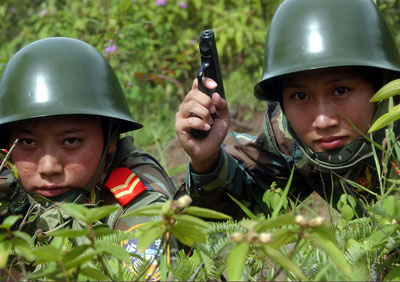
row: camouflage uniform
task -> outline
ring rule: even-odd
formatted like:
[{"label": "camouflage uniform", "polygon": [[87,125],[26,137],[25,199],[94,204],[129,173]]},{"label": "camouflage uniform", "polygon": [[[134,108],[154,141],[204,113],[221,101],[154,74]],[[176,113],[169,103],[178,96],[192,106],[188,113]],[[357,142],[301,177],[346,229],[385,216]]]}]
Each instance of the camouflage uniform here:
[{"label": "camouflage uniform", "polygon": [[[278,102],[268,102],[262,130],[258,136],[252,136],[247,134],[232,132],[226,139],[221,148],[218,164],[213,172],[205,175],[199,175],[190,171],[190,164],[187,170],[185,183],[186,189],[191,195],[193,199],[193,204],[218,210],[231,215],[238,219],[244,216],[241,210],[226,194],[227,191],[255,213],[263,212],[267,214],[270,210],[262,200],[264,192],[269,189],[274,180],[278,187],[284,188],[288,180],[293,166],[296,168],[289,192],[290,198],[302,200],[315,191],[329,202],[332,194],[334,206],[345,189],[350,193],[355,193],[363,197],[367,197],[358,189],[352,189],[333,172],[325,172],[319,169],[310,162],[303,153],[299,145],[289,132],[287,120],[281,110]],[[377,177],[373,156],[339,175],[357,183],[369,189],[373,190],[378,188]],[[396,132],[400,132],[399,123],[395,128]],[[385,107],[381,106],[382,112]]]},{"label": "camouflage uniform", "polygon": [[[196,175],[188,169],[186,177],[186,189],[192,194],[194,204],[210,207],[240,217],[240,209],[225,194],[226,190],[254,211],[269,212],[262,200],[262,196],[274,180],[280,188],[284,188],[290,175],[291,169],[295,167],[294,177],[289,192],[291,197],[302,200],[314,190],[329,201],[332,197],[334,208],[339,197],[343,192],[356,193],[361,192],[350,188],[342,179],[346,178],[372,190],[377,188],[377,177],[371,144],[362,138],[357,138],[344,146],[335,150],[320,152],[314,152],[301,141],[294,133],[281,110],[283,84],[282,76],[305,71],[335,67],[359,67],[359,71],[377,90],[387,82],[399,76],[400,70],[400,58],[396,43],[384,18],[373,1],[357,0],[284,0],[275,12],[270,22],[266,39],[263,73],[261,78],[254,88],[254,95],[260,100],[267,101],[267,109],[262,131],[257,137],[235,133],[228,137],[221,149],[218,165],[212,173],[205,175]],[[379,102],[377,106],[377,111],[374,120],[388,110],[386,102]],[[382,145],[385,135],[384,129],[372,134],[374,141]],[[397,137],[400,131],[397,123],[394,129]]]},{"label": "camouflage uniform", "polygon": [[[53,202],[72,202],[88,206],[112,205],[124,207],[102,221],[114,229],[134,231],[137,226],[152,219],[148,217],[133,217],[121,219],[121,215],[134,209],[155,203],[164,202],[173,196],[175,188],[168,176],[156,160],[149,155],[133,146],[133,140],[128,136],[118,141],[116,151],[112,156],[110,147],[122,134],[144,127],[134,119],[131,113],[119,80],[106,58],[95,48],[87,43],[77,39],[61,37],[51,37],[32,42],[14,54],[3,71],[0,82],[0,148],[9,149],[11,139],[8,135],[13,123],[38,118],[71,115],[96,116],[101,123],[104,144],[102,153],[98,162],[96,170],[84,187],[79,187],[61,195],[47,199],[40,195],[28,195],[17,181],[13,181],[0,187],[9,186],[5,195],[8,205],[8,214],[24,215],[21,229],[36,238],[41,234],[66,226],[77,228],[87,228],[68,215],[62,213]],[[122,243],[130,252],[136,252],[136,240]],[[159,242],[157,240],[146,252],[146,257],[154,256],[157,252],[155,249]],[[37,210],[39,215],[34,222],[27,221],[28,215]]]},{"label": "camouflage uniform", "polygon": [[[113,229],[134,231],[137,226],[152,219],[152,218],[141,216],[127,217],[120,219],[122,215],[135,209],[155,203],[163,202],[172,197],[175,191],[174,185],[161,165],[150,155],[134,147],[132,138],[128,136],[119,140],[114,158],[109,171],[115,171],[122,168],[129,169],[129,171],[138,177],[143,186],[132,184],[132,181],[128,182],[125,188],[132,188],[131,194],[137,194],[119,210],[102,220],[102,223],[106,224]],[[28,195],[15,179],[7,185],[13,193],[10,199],[8,210],[8,215],[14,214],[28,216],[27,212],[35,206],[39,207],[40,211],[36,221],[27,224],[23,226],[22,231],[26,232],[31,235],[36,239],[40,234],[44,234],[62,227],[68,226],[74,228],[87,228],[78,222],[72,219],[69,215],[61,214],[55,205],[52,205],[50,200],[40,196],[32,196]],[[59,200],[94,206],[108,205],[121,206],[115,196],[109,192],[113,187],[105,188],[103,184],[102,187],[96,186],[91,193],[81,190],[74,193],[68,193],[61,196]],[[137,239],[132,239],[122,244],[127,250],[138,254],[137,247]],[[157,241],[144,251],[147,258],[155,254],[157,250]],[[177,242],[172,237],[171,250],[173,251],[177,249]],[[115,179],[117,183],[126,183],[125,179]],[[102,182],[107,183],[112,176],[112,174]],[[4,176],[2,181],[4,188],[7,176]],[[135,260],[132,256],[132,264]]]}]

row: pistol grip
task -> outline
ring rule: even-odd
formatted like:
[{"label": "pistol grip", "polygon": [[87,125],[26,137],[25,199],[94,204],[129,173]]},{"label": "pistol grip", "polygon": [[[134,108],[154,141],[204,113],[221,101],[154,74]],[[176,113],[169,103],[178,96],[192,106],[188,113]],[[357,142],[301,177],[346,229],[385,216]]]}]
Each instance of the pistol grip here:
[{"label": "pistol grip", "polygon": [[[209,133],[211,129],[209,131],[205,131],[196,129],[191,129],[190,134],[196,139],[201,139],[207,136],[208,136]],[[216,118],[216,113],[215,113],[211,115],[211,116],[213,120]],[[198,116],[194,114],[190,115],[193,116],[198,117]]]}]

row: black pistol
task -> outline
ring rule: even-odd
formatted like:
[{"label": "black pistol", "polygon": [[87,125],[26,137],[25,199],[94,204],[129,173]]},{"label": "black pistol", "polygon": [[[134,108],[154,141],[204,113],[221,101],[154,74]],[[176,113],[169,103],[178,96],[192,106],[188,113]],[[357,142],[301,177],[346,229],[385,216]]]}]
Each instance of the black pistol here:
[{"label": "black pistol", "polygon": [[[197,76],[198,82],[198,86],[199,90],[205,93],[211,97],[214,92],[219,93],[221,97],[225,99],[224,87],[219,63],[217,50],[215,42],[214,31],[208,29],[201,32],[200,37],[199,47],[201,59],[201,66],[198,72]],[[207,88],[203,85],[202,80],[203,76],[211,78],[217,83],[217,88],[211,90]],[[199,139],[206,137],[210,131],[203,131],[195,129],[191,129],[191,133],[194,138]],[[212,117],[214,119],[215,117],[215,113]]]}]

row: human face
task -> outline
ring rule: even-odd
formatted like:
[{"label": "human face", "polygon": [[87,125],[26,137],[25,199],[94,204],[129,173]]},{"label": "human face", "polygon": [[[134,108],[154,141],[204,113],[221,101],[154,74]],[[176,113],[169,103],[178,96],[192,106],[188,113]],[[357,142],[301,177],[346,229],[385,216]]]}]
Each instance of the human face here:
[{"label": "human face", "polygon": [[14,123],[10,127],[10,143],[17,138],[20,139],[11,154],[11,161],[17,168],[20,181],[27,192],[32,195],[37,194],[47,197],[52,197],[61,195],[75,188],[84,188],[95,173],[100,161],[104,147],[104,139],[101,125],[100,118],[90,118],[79,116],[61,116],[57,117],[48,117],[28,120]]},{"label": "human face", "polygon": [[339,148],[349,143],[361,135],[349,124],[346,119],[350,120],[359,131],[366,133],[375,112],[375,104],[368,102],[375,92],[372,84],[350,67],[337,67],[305,71],[283,76],[283,102],[286,115],[295,133],[302,142],[316,152],[321,152]]}]

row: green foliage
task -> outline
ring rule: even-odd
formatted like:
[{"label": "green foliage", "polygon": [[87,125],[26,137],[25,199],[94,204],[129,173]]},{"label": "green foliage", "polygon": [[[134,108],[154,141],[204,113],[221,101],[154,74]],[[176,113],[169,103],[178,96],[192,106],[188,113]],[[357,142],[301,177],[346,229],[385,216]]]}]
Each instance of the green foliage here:
[{"label": "green foliage", "polygon": [[[179,199],[140,208],[124,216],[139,216],[158,217],[162,220],[151,221],[137,228],[134,235],[139,240],[139,249],[144,250],[156,239],[162,238],[159,265],[161,276],[172,281],[188,280],[192,281],[217,280],[239,281],[280,280],[356,280],[361,281],[377,279],[394,280],[397,276],[399,259],[397,254],[400,241],[399,226],[400,196],[395,194],[383,198],[369,207],[370,217],[348,220],[339,229],[327,224],[324,218],[319,216],[309,219],[286,210],[283,214],[269,218],[259,215],[252,219],[244,219],[237,222],[218,212],[188,205],[191,200],[186,196]],[[0,248],[3,255],[0,261],[3,278],[9,276],[18,268],[26,280],[83,280],[124,281],[134,279],[142,279],[151,263],[145,261],[136,276],[122,266],[130,263],[130,254],[120,246],[120,242],[132,237],[132,233],[113,230],[97,221],[115,211],[116,207],[106,206],[91,209],[70,203],[58,205],[63,212],[71,215],[84,225],[84,229],[64,228],[50,232],[46,236],[52,240],[38,240],[35,244],[29,235],[13,229],[21,217],[15,216],[6,217],[0,227]],[[166,249],[172,235],[186,245],[191,247],[191,256],[180,251],[172,262],[168,263]],[[342,204],[352,206],[353,200],[343,197]],[[199,217],[223,220],[219,222],[206,222]],[[81,238],[80,243],[73,238]]]},{"label": "green foliage", "polygon": [[[319,215],[309,219],[293,213],[294,204],[286,197],[290,184],[267,191],[263,199],[274,212],[270,218],[254,214],[242,205],[249,218],[236,222],[217,212],[191,206],[184,200],[172,201],[139,209],[125,216],[147,216],[160,218],[139,227],[134,235],[139,241],[139,248],[144,249],[157,238],[162,238],[159,266],[162,280],[180,281],[265,280],[313,280],[317,281],[364,280],[397,281],[400,276],[399,246],[400,242],[400,220],[399,173],[400,145],[390,128],[398,118],[398,105],[392,107],[387,115],[371,127],[371,132],[388,125],[383,158],[375,156],[381,187],[381,192],[371,194],[377,200],[364,205],[370,217],[355,218],[355,198],[346,194],[342,196],[337,207],[342,216],[341,221],[326,223]],[[267,26],[273,12],[281,1],[248,0],[230,1],[191,0],[186,2],[187,8],[179,7],[179,1],[168,0],[166,5],[160,6],[149,0],[112,0],[96,1],[49,0],[19,1],[3,0],[0,5],[1,20],[0,74],[14,52],[32,41],[49,36],[67,36],[82,39],[93,45],[107,57],[117,73],[136,119],[145,124],[145,129],[134,135],[138,146],[151,150],[160,160],[166,149],[165,145],[174,133],[172,119],[179,103],[190,86],[198,67],[197,41],[200,31],[211,27],[216,33],[218,49],[229,103],[249,102],[242,96],[252,97],[252,88],[261,73],[263,50]],[[97,221],[115,211],[113,207],[88,208],[71,204],[63,204],[58,208],[81,222],[80,226],[62,228],[34,238],[19,230],[20,216],[0,217],[0,276],[3,281],[8,277],[12,280],[91,280],[114,281],[144,280],[150,263],[144,259],[135,276],[125,266],[132,256],[120,246],[120,241],[132,238],[132,233],[113,230]],[[399,0],[378,0],[379,6],[387,17],[399,42]],[[165,250],[172,235],[190,248],[189,254],[181,250],[171,262],[167,260]],[[381,89],[374,98],[378,101],[400,94],[400,83],[396,81]],[[6,159],[6,154],[0,151],[0,160]],[[38,216],[34,212],[28,220],[32,221]],[[357,183],[345,182],[358,188]],[[10,162],[4,163],[12,170]],[[1,202],[3,209],[7,202]]]}]

